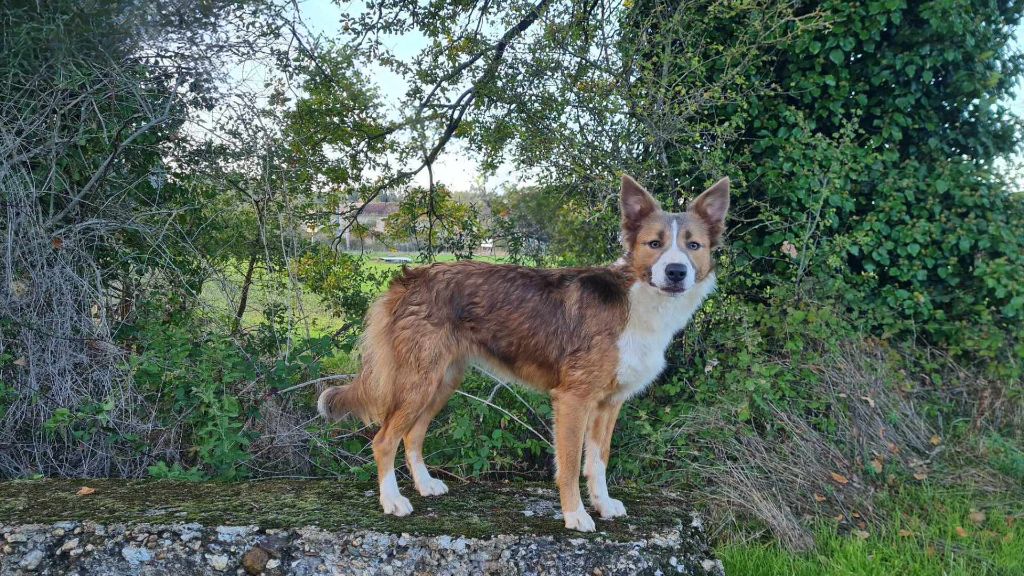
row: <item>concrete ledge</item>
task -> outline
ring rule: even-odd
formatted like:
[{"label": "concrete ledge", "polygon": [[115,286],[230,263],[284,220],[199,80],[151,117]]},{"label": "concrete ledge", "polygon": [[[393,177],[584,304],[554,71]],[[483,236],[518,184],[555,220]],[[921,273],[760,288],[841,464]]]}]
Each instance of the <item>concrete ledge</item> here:
[{"label": "concrete ledge", "polygon": [[[335,574],[723,574],[707,543],[699,519],[686,511],[684,500],[662,493],[645,496],[632,489],[615,491],[624,499],[631,517],[598,523],[598,533],[586,535],[565,531],[556,511],[557,496],[549,487],[526,483],[504,484],[455,484],[448,495],[432,499],[413,498],[414,515],[403,520],[383,516],[376,507],[376,497],[371,483],[324,481],[278,481],[235,483],[186,483],[158,481],[21,481],[0,483],[0,575],[29,574],[297,574],[304,575]],[[93,494],[77,495],[80,487],[95,488]]]}]

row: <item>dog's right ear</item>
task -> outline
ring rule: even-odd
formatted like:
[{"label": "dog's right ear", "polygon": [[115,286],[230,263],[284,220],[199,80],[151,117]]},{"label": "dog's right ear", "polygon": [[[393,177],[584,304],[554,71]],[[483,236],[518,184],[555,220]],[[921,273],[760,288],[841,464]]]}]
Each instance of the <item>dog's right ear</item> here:
[{"label": "dog's right ear", "polygon": [[624,174],[622,178],[620,199],[621,221],[623,236],[623,242],[627,250],[631,248],[633,242],[643,220],[660,209],[657,200],[630,176]]}]

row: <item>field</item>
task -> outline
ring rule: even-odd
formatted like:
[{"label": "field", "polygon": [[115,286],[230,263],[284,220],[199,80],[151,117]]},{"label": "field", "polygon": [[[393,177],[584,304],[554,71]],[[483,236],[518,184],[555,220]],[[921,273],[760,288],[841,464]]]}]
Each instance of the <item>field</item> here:
[{"label": "field", "polygon": [[[242,322],[242,327],[251,327],[261,322],[268,307],[280,306],[294,312],[296,317],[302,319],[294,327],[297,334],[321,335],[333,332],[344,324],[344,320],[333,315],[321,299],[303,288],[300,282],[291,280],[285,270],[281,269],[269,274],[265,268],[256,268],[253,277],[253,283]],[[203,286],[202,301],[207,311],[220,318],[231,318],[237,309],[244,272],[244,263],[235,262],[227,268],[228,272],[222,276],[210,279]],[[382,257],[393,256],[408,257],[415,262],[418,255],[411,253],[367,252],[361,255],[366,258],[365,265],[374,271],[396,271],[403,265],[384,262]],[[450,253],[437,254],[436,262],[451,262],[456,258]],[[500,258],[488,256],[476,256],[476,260],[488,262],[501,262]]]}]

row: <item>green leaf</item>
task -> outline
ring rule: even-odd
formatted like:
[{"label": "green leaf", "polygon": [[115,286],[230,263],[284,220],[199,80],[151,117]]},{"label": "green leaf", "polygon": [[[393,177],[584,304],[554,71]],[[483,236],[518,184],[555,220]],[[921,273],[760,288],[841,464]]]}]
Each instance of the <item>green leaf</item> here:
[{"label": "green leaf", "polygon": [[844,59],[844,52],[838,48],[833,48],[829,53],[829,58],[837,65],[842,63]]}]

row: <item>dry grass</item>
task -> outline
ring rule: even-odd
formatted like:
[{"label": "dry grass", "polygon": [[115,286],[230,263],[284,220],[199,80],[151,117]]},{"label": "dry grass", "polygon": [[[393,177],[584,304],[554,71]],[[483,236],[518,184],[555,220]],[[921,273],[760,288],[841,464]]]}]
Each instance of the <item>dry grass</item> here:
[{"label": "dry grass", "polygon": [[[713,409],[702,410],[678,422],[676,432],[693,438],[699,449],[712,458],[701,458],[696,467],[703,487],[697,494],[719,518],[720,526],[728,526],[733,534],[741,534],[750,527],[749,518],[759,522],[790,550],[808,550],[814,543],[808,519],[826,517],[838,518],[841,525],[850,530],[860,530],[879,520],[874,502],[877,489],[900,474],[927,474],[931,458],[941,449],[931,443],[934,434],[916,408],[912,398],[899,392],[899,385],[886,380],[891,376],[882,351],[853,343],[827,358],[816,370],[819,377],[812,395],[826,401],[825,413],[795,413],[774,405],[769,408],[770,421],[754,423],[758,433]],[[827,421],[829,432],[821,431]]]}]

